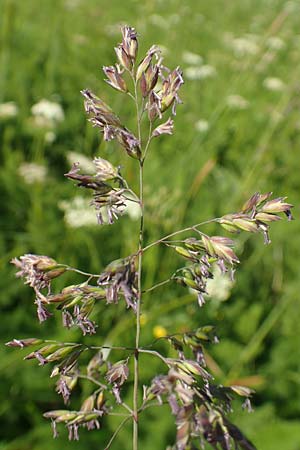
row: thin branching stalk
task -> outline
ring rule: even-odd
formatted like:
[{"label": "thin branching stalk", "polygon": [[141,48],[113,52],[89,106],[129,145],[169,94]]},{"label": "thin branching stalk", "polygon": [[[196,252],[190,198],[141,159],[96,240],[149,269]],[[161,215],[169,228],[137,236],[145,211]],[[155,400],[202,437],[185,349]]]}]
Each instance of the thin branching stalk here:
[{"label": "thin branching stalk", "polygon": [[75,272],[82,275],[87,276],[90,278],[99,278],[99,274],[92,274],[88,272],[85,272],[75,268],[68,266],[69,265],[60,264],[59,267],[65,267],[67,271],[70,271]]},{"label": "thin branching stalk", "polygon": [[133,410],[124,402],[123,401],[120,405],[126,409],[129,413],[132,418],[133,415]]},{"label": "thin branching stalk", "polygon": [[135,347],[116,346],[114,346],[104,345],[102,346],[86,346],[90,349],[95,350],[99,350],[106,349],[111,350],[128,351],[134,351]]},{"label": "thin branching stalk", "polygon": [[108,450],[111,446],[114,440],[123,427],[126,423],[131,417],[132,416],[128,416],[124,418],[116,429],[108,443],[104,450]]},{"label": "thin branching stalk", "polygon": [[169,403],[165,401],[161,401],[163,402],[157,402],[149,403],[147,404],[143,403],[140,408],[139,411],[142,412],[147,409],[153,407],[161,407],[162,405],[166,405]]},{"label": "thin branching stalk", "polygon": [[148,139],[146,144],[145,146],[145,150],[143,156],[142,161],[144,164],[144,162],[146,158],[147,153],[150,145],[151,139],[152,128],[152,124],[150,121],[149,130]]},{"label": "thin branching stalk", "polygon": [[128,197],[124,195],[123,198],[127,200],[135,203],[140,204],[139,200],[136,200],[132,198]]},{"label": "thin branching stalk", "polygon": [[[104,385],[94,378],[90,376],[82,374],[80,374],[79,373],[78,378],[85,379],[95,384],[100,387],[95,392],[95,393],[101,390],[108,390],[108,389],[107,385]],[[132,417],[133,415],[133,410],[124,402],[123,402],[119,404],[129,412],[129,416],[128,414],[125,416]],[[124,414],[120,413],[111,413],[108,415],[117,415],[124,416]]]},{"label": "thin branching stalk", "polygon": [[218,218],[214,218],[206,221],[201,222],[192,226],[187,227],[180,230],[178,230],[167,235],[149,244],[145,247],[143,249],[143,253],[152,247],[164,242],[165,241],[170,238],[179,234],[189,231],[196,231],[197,227],[203,226],[212,223],[218,222],[219,220]]},{"label": "thin branching stalk", "polygon": [[173,280],[171,279],[173,278],[169,278],[167,279],[162,281],[158,283],[147,289],[143,290],[143,293],[148,293],[168,283]]},{"label": "thin branching stalk", "polygon": [[99,381],[92,377],[87,375],[81,374],[80,375],[79,373],[78,378],[85,379],[97,385],[98,386],[102,389],[106,390],[107,388],[107,386],[99,382]]},{"label": "thin branching stalk", "polygon": [[140,353],[149,354],[157,357],[162,360],[166,365],[167,363],[166,358],[163,357],[159,352],[152,350],[140,349],[139,351]]}]

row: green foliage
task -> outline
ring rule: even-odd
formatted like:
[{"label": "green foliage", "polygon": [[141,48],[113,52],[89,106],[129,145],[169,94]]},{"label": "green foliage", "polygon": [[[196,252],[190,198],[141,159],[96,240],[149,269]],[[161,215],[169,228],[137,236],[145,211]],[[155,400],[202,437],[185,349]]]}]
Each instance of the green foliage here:
[{"label": "green foliage", "polygon": [[[112,143],[108,146],[86,122],[79,91],[87,86],[106,100],[112,97],[102,80],[99,66],[112,60],[112,48],[119,36],[119,22],[131,24],[143,35],[143,52],[154,42],[166,48],[170,66],[182,65],[187,81],[182,95],[184,104],[175,123],[176,132],[173,137],[152,143],[151,162],[146,170],[147,240],[152,241],[173,230],[175,222],[178,228],[230,212],[237,208],[255,191],[274,191],[275,196],[285,193],[296,206],[295,217],[299,216],[299,160],[297,153],[300,143],[299,106],[299,37],[298,30],[299,4],[295,1],[273,1],[229,2],[225,10],[222,2],[165,0],[140,2],[129,0],[125,3],[114,0],[108,5],[98,1],[65,0],[37,1],[0,0],[0,102],[16,102],[18,115],[8,118],[0,115],[0,218],[2,341],[17,335],[43,337],[72,342],[79,338],[79,332],[62,330],[57,319],[41,326],[35,321],[32,293],[16,281],[9,261],[13,256],[29,252],[48,255],[71,266],[83,267],[92,272],[105,267],[111,260],[131,254],[137,248],[131,237],[139,225],[127,215],[112,228],[89,225],[75,228],[68,225],[60,202],[70,202],[74,196],[73,185],[62,177],[70,168],[66,152],[75,151],[90,158],[101,155],[117,165],[125,158]],[[288,228],[281,222],[272,230],[271,238],[275,245],[263,247],[261,235],[240,238],[237,254],[243,265],[226,299],[210,299],[204,309],[198,310],[195,297],[179,286],[160,290],[146,297],[143,337],[147,343],[155,338],[155,325],[160,324],[169,333],[189,331],[207,323],[215,323],[222,343],[210,349],[209,364],[217,380],[225,385],[236,380],[256,389],[255,414],[236,413],[239,424],[260,450],[297,450],[300,442],[299,425],[300,404],[299,329],[298,318],[300,313],[298,264],[300,243],[299,225],[296,220]],[[49,368],[41,368],[37,374],[36,363],[21,361],[19,355],[2,347],[0,351],[1,450],[26,450],[72,448],[101,448],[117,425],[115,418],[110,420],[100,432],[85,433],[79,443],[69,443],[63,433],[58,440],[52,440],[50,428],[41,416],[44,411],[61,407],[61,400],[49,385]],[[132,345],[134,322],[122,305],[100,311],[102,316],[97,339],[113,344]],[[149,286],[166,278],[178,268],[180,261],[171,251],[158,247],[145,255],[144,285]],[[141,425],[154,439],[143,443],[143,449],[163,448],[173,440],[174,431],[165,410],[148,412]],[[38,127],[33,123],[31,107],[43,98],[60,103],[65,119],[48,127]],[[19,172],[23,162],[38,163],[48,168],[45,181],[29,184]],[[134,128],[134,120],[127,104],[118,93],[110,104]],[[141,371],[142,380],[146,383],[159,368],[159,362],[146,362]],[[134,189],[134,161],[126,164],[124,176]],[[114,448],[130,448],[129,435],[126,430]],[[200,54],[204,62],[190,63],[185,52]],[[68,274],[63,279],[78,284],[82,279]],[[88,393],[78,391],[76,400],[80,403]],[[63,288],[58,278],[56,287]],[[210,232],[217,232],[212,224]]]}]

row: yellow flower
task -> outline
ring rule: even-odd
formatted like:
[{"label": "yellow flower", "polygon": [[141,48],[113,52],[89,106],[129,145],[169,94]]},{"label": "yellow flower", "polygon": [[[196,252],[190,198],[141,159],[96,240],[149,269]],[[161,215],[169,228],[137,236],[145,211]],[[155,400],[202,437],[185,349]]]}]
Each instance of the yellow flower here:
[{"label": "yellow flower", "polygon": [[159,338],[167,336],[167,330],[162,326],[158,325],[153,328],[153,334],[155,338]]}]

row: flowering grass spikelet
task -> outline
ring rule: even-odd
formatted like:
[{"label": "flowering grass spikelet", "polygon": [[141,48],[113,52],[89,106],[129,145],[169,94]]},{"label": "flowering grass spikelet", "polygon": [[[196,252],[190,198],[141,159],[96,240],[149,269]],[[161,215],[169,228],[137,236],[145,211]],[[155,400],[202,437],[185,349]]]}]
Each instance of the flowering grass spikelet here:
[{"label": "flowering grass spikelet", "polygon": [[[177,201],[170,202],[168,191],[157,190],[163,195],[151,202],[151,196],[144,192],[144,169],[150,154],[148,150],[154,138],[173,133],[177,105],[182,103],[179,93],[184,82],[181,67],[170,69],[164,65],[160,49],[155,44],[138,60],[138,35],[133,27],[125,25],[121,28],[122,40],[115,48],[117,62],[103,67],[107,82],[115,94],[134,103],[136,126],[133,133],[105,102],[88,89],[81,90],[88,120],[101,134],[101,139],[108,142],[116,140],[126,157],[132,158],[129,168],[130,180],[138,172],[138,195],[130,186],[122,174],[121,166],[115,166],[101,155],[95,156],[91,162],[76,152],[69,152],[66,156],[72,167],[64,175],[79,188],[92,196],[88,203],[94,207],[99,224],[112,224],[126,212],[139,221],[136,247],[132,246],[131,237],[117,258],[108,263],[101,249],[100,266],[92,273],[61,263],[47,256],[28,253],[12,260],[17,269],[16,276],[32,288],[39,321],[43,322],[51,316],[61,315],[63,327],[67,328],[62,336],[74,327],[84,336],[77,342],[59,342],[55,340],[34,338],[13,339],[5,344],[11,348],[30,349],[23,359],[32,360],[40,366],[51,365],[50,378],[55,378],[55,388],[65,404],[69,404],[78,385],[82,396],[78,410],[57,409],[43,413],[51,422],[54,437],[58,437],[58,426],[66,426],[70,440],[79,440],[80,429],[99,429],[107,422],[102,419],[111,416],[124,416],[105,448],[109,448],[119,432],[130,420],[132,425],[132,449],[138,450],[140,417],[148,407],[167,404],[176,426],[173,449],[182,450],[207,446],[212,448],[254,450],[255,447],[229,419],[233,399],[238,396],[243,398],[243,407],[251,411],[252,388],[236,381],[227,386],[218,383],[211,372],[222,373],[206,348],[219,343],[214,324],[200,322],[195,330],[190,330],[188,322],[169,334],[170,320],[164,326],[150,323],[154,315],[146,309],[150,303],[143,298],[160,287],[175,281],[184,289],[196,293],[199,306],[203,306],[213,292],[212,283],[223,289],[223,297],[214,295],[219,302],[229,297],[235,270],[240,263],[237,240],[216,233],[211,235],[202,231],[203,227],[210,224],[236,236],[240,233],[262,234],[266,244],[270,243],[269,230],[284,214],[290,221],[292,205],[283,197],[272,198],[272,192],[263,193],[255,192],[238,211],[171,232],[153,242],[145,242],[151,234],[146,228],[145,206],[153,209],[157,226],[161,227],[167,215],[171,225],[175,218],[166,205],[174,206]],[[184,261],[168,278],[145,289],[144,278],[144,254],[158,244],[172,250],[176,259]],[[76,227],[90,224],[90,217],[84,212],[86,203],[85,197],[75,197],[73,202],[61,202],[60,206],[65,212],[65,219],[69,226]],[[43,100],[32,107],[32,113],[42,118],[43,127],[47,121],[53,125],[63,120],[64,112],[59,104]],[[213,66],[203,65],[200,55],[188,53],[182,56],[191,67],[187,68],[187,78],[204,79],[217,74]],[[143,386],[143,398],[141,394],[141,359],[154,356],[162,367],[162,373],[154,373],[152,380]],[[254,36],[233,40],[233,49],[238,56],[257,54],[258,47]],[[103,339],[98,331],[108,316],[118,325]],[[231,106],[236,109],[246,109],[248,103],[242,96],[231,96]],[[62,287],[53,280],[66,273],[75,279]],[[154,335],[154,342],[142,345],[141,333],[147,330]],[[198,131],[205,132],[209,125],[198,120]],[[175,24],[180,20],[180,15],[174,15],[165,21]],[[120,336],[119,329],[127,334],[122,343],[115,342]],[[114,32],[115,25],[105,28],[104,32]],[[115,313],[103,313],[106,308],[115,309]],[[130,330],[133,325],[135,330],[133,343]],[[130,254],[122,254],[128,248],[132,249]],[[85,337],[99,333],[97,338]],[[210,313],[202,317],[216,317]],[[92,251],[97,251],[97,241]],[[135,226],[127,221],[126,226]],[[124,321],[118,322],[121,314]],[[161,297],[159,301],[168,301]]]}]

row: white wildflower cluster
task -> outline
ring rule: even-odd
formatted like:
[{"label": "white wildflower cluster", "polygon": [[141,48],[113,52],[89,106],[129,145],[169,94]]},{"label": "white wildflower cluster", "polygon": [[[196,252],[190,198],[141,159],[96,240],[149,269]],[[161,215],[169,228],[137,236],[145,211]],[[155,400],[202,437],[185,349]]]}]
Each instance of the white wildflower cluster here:
[{"label": "white wildflower cluster", "polygon": [[266,44],[268,48],[275,51],[279,51],[283,49],[286,45],[284,41],[280,38],[276,36],[272,36],[267,39]]},{"label": "white wildflower cluster", "polygon": [[263,82],[263,86],[267,89],[271,91],[281,92],[282,91],[285,89],[285,84],[281,79],[274,77],[267,77]]},{"label": "white wildflower cluster", "polygon": [[153,14],[148,17],[148,20],[150,24],[159,27],[157,28],[167,29],[172,27],[173,26],[178,24],[180,20],[180,15],[178,14],[171,14],[164,17],[158,14]]},{"label": "white wildflower cluster", "polygon": [[185,77],[190,80],[201,80],[213,77],[216,75],[216,71],[215,67],[212,66],[207,64],[208,65],[196,66],[191,66],[185,69]]},{"label": "white wildflower cluster", "polygon": [[125,24],[122,24],[119,22],[115,23],[106,24],[104,27],[104,30],[107,35],[111,37],[119,36],[120,28]]},{"label": "white wildflower cluster", "polygon": [[149,23],[160,28],[165,29],[169,27],[169,24],[167,18],[157,14],[153,14],[148,17],[148,19]]},{"label": "white wildflower cluster", "polygon": [[125,209],[124,209],[123,213],[128,215],[131,220],[136,221],[134,220],[139,220],[141,216],[141,209],[140,204],[135,201],[131,201],[134,200],[136,200],[129,194],[127,194],[128,200],[126,200],[124,201],[125,205]]},{"label": "white wildflower cluster", "polygon": [[[159,43],[157,44],[159,49],[160,49],[161,56],[164,58],[166,56],[170,54],[170,50],[164,45]],[[156,86],[159,86],[159,83],[163,84],[162,83],[159,79]]]},{"label": "white wildflower cluster", "polygon": [[80,153],[72,151],[68,151],[70,152],[67,152],[67,160],[71,166],[74,162],[79,163],[79,164],[82,170],[88,173],[93,173],[95,169],[93,161],[84,155]]},{"label": "white wildflower cluster", "polygon": [[46,166],[40,164],[34,163],[30,163],[24,162],[19,166],[18,171],[19,174],[24,180],[27,184],[41,183],[45,181],[46,179],[47,174],[47,170]]},{"label": "white wildflower cluster", "polygon": [[[59,207],[64,211],[64,215],[65,221],[67,225],[73,228],[78,228],[84,226],[90,226],[97,225],[96,217],[94,211],[88,208],[90,205],[87,199],[80,196],[76,196],[73,200],[60,202]],[[128,200],[124,199],[123,202],[124,206],[121,208],[120,212],[123,216],[123,214],[127,214],[131,220],[138,220],[141,214],[141,210],[140,206],[137,202],[133,201],[133,196],[132,198],[129,193]],[[104,224],[110,224],[110,219],[108,213],[107,207],[104,206],[98,209],[101,214],[102,222]]]},{"label": "white wildflower cluster", "polygon": [[50,130],[45,133],[45,141],[47,144],[51,144],[55,141],[56,137],[56,135],[52,130],[51,132]]},{"label": "white wildflower cluster", "polygon": [[207,120],[199,119],[195,124],[195,128],[198,132],[203,133],[205,133],[209,128],[209,122]]},{"label": "white wildflower cluster", "polygon": [[207,289],[207,295],[211,297],[213,301],[214,300],[218,302],[226,301],[230,297],[231,291],[234,285],[234,281],[230,277],[229,273],[222,274],[221,270],[216,266],[213,271],[213,278],[207,280],[206,291]]},{"label": "white wildflower cluster", "polygon": [[233,51],[236,57],[240,57],[239,58],[248,56],[252,56],[258,53],[259,49],[259,47],[257,43],[257,36],[248,34],[250,35],[243,36],[245,37],[234,38],[229,41],[229,44]]},{"label": "white wildflower cluster", "polygon": [[227,106],[231,109],[236,110],[244,110],[248,108],[249,106],[249,101],[247,100],[243,97],[239,95],[229,95],[226,99]]},{"label": "white wildflower cluster", "polygon": [[82,0],[65,0],[65,5],[66,9],[73,10],[79,7],[82,2]]},{"label": "white wildflower cluster", "polygon": [[89,208],[89,200],[81,196],[76,196],[70,201],[63,201],[59,203],[59,207],[64,211],[64,218],[67,225],[72,228],[79,228],[85,226],[97,226],[97,220],[95,214],[93,210]]},{"label": "white wildflower cluster", "polygon": [[202,80],[208,78],[214,77],[216,74],[216,68],[211,65],[207,64],[203,64],[203,59],[201,55],[188,51],[184,51],[182,54],[182,61],[189,66],[184,70],[185,78],[192,80]]},{"label": "white wildflower cluster", "polygon": [[182,59],[185,64],[194,65],[202,65],[203,61],[203,60],[202,56],[196,53],[190,52],[188,51],[184,51],[182,54]]},{"label": "white wildflower cluster", "polygon": [[32,106],[31,111],[34,118],[34,122],[37,127],[46,128],[50,128],[54,126],[58,123],[64,121],[64,112],[60,104],[55,102],[50,101],[46,99],[42,99],[37,103]]},{"label": "white wildflower cluster", "polygon": [[18,115],[19,109],[16,103],[12,101],[4,103],[2,103],[0,105],[0,119],[7,119],[15,117]]}]

